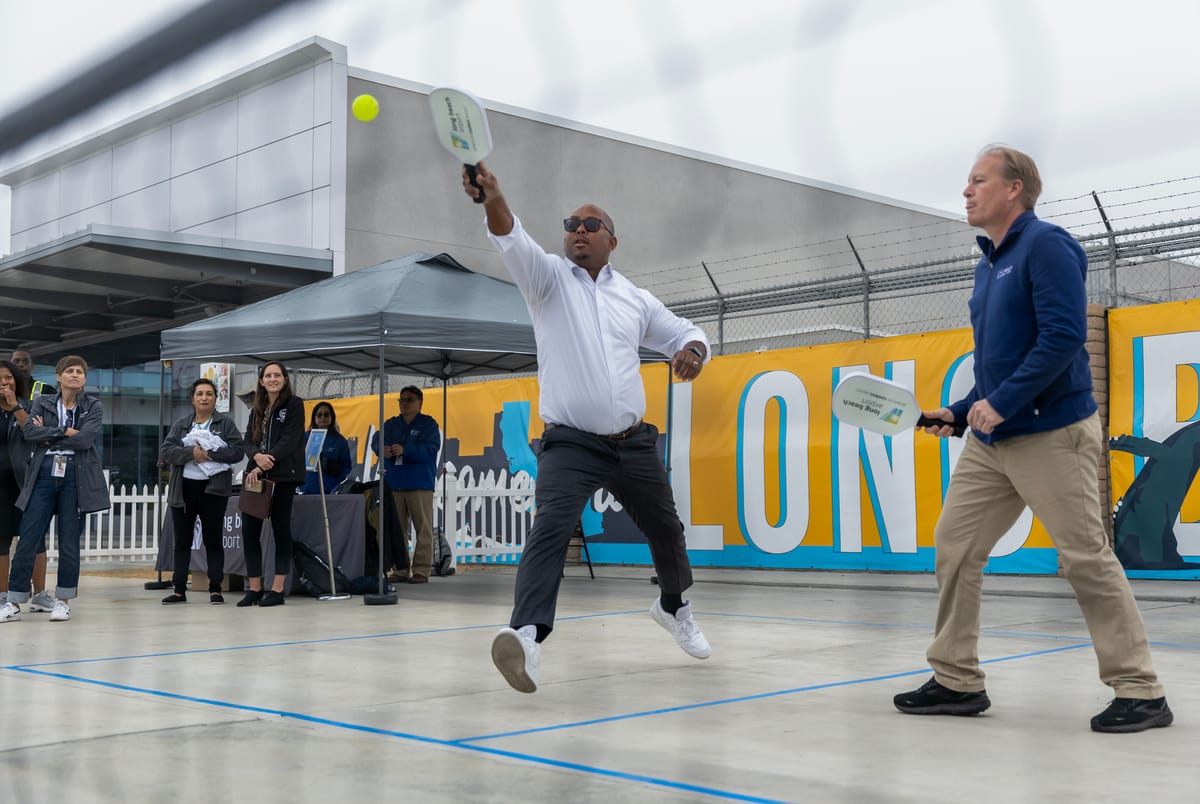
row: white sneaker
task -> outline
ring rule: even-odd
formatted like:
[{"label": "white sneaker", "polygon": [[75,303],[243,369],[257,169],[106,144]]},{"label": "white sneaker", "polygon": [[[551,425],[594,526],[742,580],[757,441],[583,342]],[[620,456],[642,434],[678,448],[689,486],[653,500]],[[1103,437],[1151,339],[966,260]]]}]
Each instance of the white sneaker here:
[{"label": "white sneaker", "polygon": [[44,590],[33,595],[29,601],[31,612],[52,612],[55,600],[46,590]]},{"label": "white sneaker", "polygon": [[536,641],[536,626],[529,625],[517,630],[510,628],[501,629],[494,638],[491,651],[493,663],[513,689],[525,693],[534,693],[537,687],[540,659],[540,646]]},{"label": "white sneaker", "polygon": [[709,644],[692,617],[692,610],[690,602],[682,606],[673,616],[667,613],[661,606],[661,599],[656,599],[649,612],[653,619],[666,630],[672,634],[679,645],[685,652],[697,659],[707,659],[712,651]]},{"label": "white sneaker", "polygon": [[6,601],[3,606],[0,606],[0,622],[9,622],[21,620],[21,613],[18,604]]},{"label": "white sneaker", "polygon": [[51,622],[64,622],[70,620],[70,611],[69,606],[65,600],[55,600],[51,613],[49,618]]}]

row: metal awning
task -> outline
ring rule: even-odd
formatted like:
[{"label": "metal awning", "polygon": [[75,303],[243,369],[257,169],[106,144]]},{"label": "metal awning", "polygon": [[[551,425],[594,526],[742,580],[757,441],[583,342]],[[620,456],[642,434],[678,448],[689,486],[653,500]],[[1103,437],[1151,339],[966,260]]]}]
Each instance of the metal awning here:
[{"label": "metal awning", "polygon": [[0,260],[0,353],[23,347],[35,355],[77,353],[100,365],[116,367],[158,360],[160,331],[226,312],[332,276],[333,256],[329,251],[97,224]]}]

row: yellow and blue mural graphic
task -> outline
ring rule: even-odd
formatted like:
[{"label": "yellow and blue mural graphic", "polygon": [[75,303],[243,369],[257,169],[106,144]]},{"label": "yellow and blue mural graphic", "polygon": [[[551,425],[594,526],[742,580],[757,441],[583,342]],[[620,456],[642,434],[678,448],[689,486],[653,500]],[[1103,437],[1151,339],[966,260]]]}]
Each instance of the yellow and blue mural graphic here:
[{"label": "yellow and blue mural graphic", "polygon": [[1200,578],[1200,485],[1195,481],[1200,464],[1200,310],[1194,301],[1113,310],[1109,311],[1109,417],[1112,495],[1115,502],[1113,522],[1115,551],[1131,577]]},{"label": "yellow and blue mural graphic", "polygon": [[[844,375],[865,370],[912,388],[923,408],[934,409],[962,398],[973,385],[971,332],[966,329],[714,358],[696,383],[672,382],[665,364],[647,364],[642,370],[647,396],[646,419],[657,427],[693,563],[702,566],[933,571],[933,529],[963,442],[910,431],[887,437],[842,424],[832,415],[831,391]],[[1200,461],[1200,343],[1195,302],[1110,311],[1110,447],[1117,551],[1132,576],[1200,578],[1200,493],[1194,480]],[[527,488],[537,475],[537,441],[542,431],[535,378],[451,386],[443,418],[442,388],[425,389],[424,412],[438,420],[447,435],[444,456],[466,487]],[[594,494],[581,517],[593,561],[649,566],[649,550],[613,495],[601,489]],[[1042,525],[1026,510],[992,552],[988,572],[1052,574],[1057,571],[1057,555]],[[373,462],[365,447],[379,420],[378,397],[337,400],[338,418],[347,437],[356,437],[360,461]],[[385,415],[397,415],[397,392],[387,396]]]}]

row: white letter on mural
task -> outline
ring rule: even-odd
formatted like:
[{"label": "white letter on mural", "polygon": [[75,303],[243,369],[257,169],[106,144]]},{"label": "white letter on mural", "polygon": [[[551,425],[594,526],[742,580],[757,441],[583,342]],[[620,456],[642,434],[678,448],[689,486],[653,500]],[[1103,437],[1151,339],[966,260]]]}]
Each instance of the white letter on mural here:
[{"label": "white letter on mural", "polygon": [[691,477],[690,438],[692,431],[692,411],[693,383],[677,383],[672,386],[672,405],[671,428],[668,439],[671,473],[670,478],[679,517],[684,526],[687,548],[694,550],[723,550],[723,525],[700,525],[692,523],[691,498],[692,488]]},{"label": "white letter on mural", "polygon": [[[1186,417],[1200,417],[1200,405],[1190,411],[1190,400],[1185,401],[1185,410],[1179,410],[1178,368],[1191,365],[1193,372],[1200,361],[1200,332],[1199,331],[1140,337],[1141,344],[1143,377],[1134,377],[1135,409],[1143,412],[1143,420],[1134,422],[1135,434],[1140,424],[1140,435],[1161,443],[1191,420]],[[1180,554],[1187,556],[1200,555],[1200,523],[1184,522],[1177,518],[1174,530]]]},{"label": "white letter on mural", "polygon": [[[861,466],[883,549],[891,553],[916,553],[916,513],[914,447],[915,432],[911,430],[889,437],[840,423],[835,420],[833,426],[836,437],[833,442],[834,459],[837,470],[834,476],[835,528],[835,550],[848,553],[861,552],[863,520],[859,479]],[[914,360],[889,362],[891,379],[910,389],[914,387]],[[853,373],[870,373],[867,365],[838,368],[835,380]]]},{"label": "white letter on mural", "polygon": [[[1013,525],[997,543],[989,553],[991,557],[1008,556],[1024,546],[1029,537],[1034,519],[1031,509],[1026,507]],[[939,406],[947,406],[965,397],[974,386],[973,367],[973,353],[960,361],[950,379],[949,386]],[[943,492],[943,501],[954,468],[965,444],[965,437],[941,439],[941,449],[944,457]]]},{"label": "white letter on mural", "polygon": [[[789,372],[771,370],[752,379],[743,392],[738,414],[738,513],[742,532],[750,545],[766,553],[778,554],[787,553],[801,544],[806,533],[809,520],[809,482],[808,449],[809,404],[807,391],[801,379]],[[779,445],[780,511],[778,522],[770,522],[767,517],[765,479],[765,423],[767,406],[774,399],[780,411]]]}]

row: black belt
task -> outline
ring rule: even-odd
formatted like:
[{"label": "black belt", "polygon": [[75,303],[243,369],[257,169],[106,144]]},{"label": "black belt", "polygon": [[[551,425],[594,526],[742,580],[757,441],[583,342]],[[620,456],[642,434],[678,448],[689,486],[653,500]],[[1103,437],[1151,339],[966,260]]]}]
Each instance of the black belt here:
[{"label": "black belt", "polygon": [[[590,435],[614,441],[620,441],[625,440],[636,434],[641,428],[644,422],[640,420],[626,430],[612,434],[601,434],[589,433]],[[545,431],[557,427],[570,427],[566,425],[561,425],[554,423],[547,423],[544,427]],[[569,428],[573,430],[578,428]],[[588,431],[579,431],[583,433]]]},{"label": "black belt", "polygon": [[629,428],[621,432],[600,437],[603,437],[615,441],[619,441],[624,440],[632,436],[641,429],[643,422],[640,420]]}]

